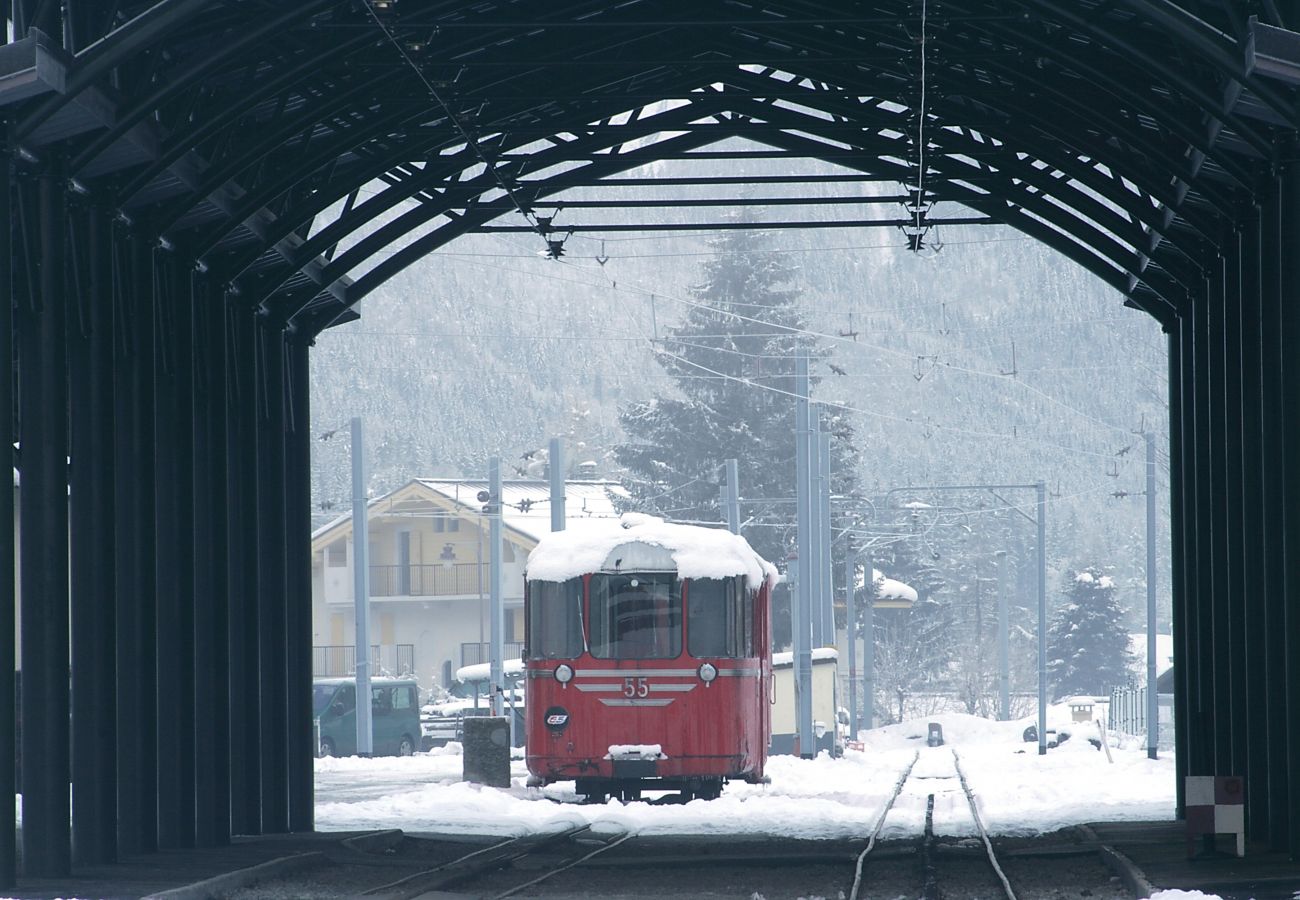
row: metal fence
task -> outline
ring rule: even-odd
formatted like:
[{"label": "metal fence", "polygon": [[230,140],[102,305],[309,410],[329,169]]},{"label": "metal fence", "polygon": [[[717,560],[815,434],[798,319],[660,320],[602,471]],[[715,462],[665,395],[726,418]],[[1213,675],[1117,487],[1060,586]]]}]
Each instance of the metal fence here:
[{"label": "metal fence", "polygon": [[476,563],[456,563],[452,564],[404,565],[382,565],[370,566],[370,595],[375,597],[424,596],[445,596],[475,594],[482,589],[486,590],[486,572],[480,573],[481,567]]},{"label": "metal fence", "polygon": [[[371,675],[411,675],[415,672],[413,643],[390,645],[372,645],[370,655]],[[313,677],[345,677],[355,675],[355,649],[353,645],[327,645],[313,647]]]},{"label": "metal fence", "polygon": [[[1134,736],[1145,738],[1147,734],[1147,688],[1130,687],[1112,690],[1107,717],[1107,729]],[[1174,744],[1173,694],[1157,694],[1158,721],[1157,748],[1163,750],[1171,750]]]},{"label": "metal fence", "polygon": [[[490,662],[490,643],[461,642],[461,666]],[[503,645],[503,659],[513,659],[522,657],[524,644],[518,641],[505,641]]]}]

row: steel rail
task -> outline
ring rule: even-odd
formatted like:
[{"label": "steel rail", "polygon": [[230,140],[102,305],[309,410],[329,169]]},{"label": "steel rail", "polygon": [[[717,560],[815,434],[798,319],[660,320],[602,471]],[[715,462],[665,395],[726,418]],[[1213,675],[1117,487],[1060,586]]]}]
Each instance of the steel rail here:
[{"label": "steel rail", "polygon": [[966,797],[979,835],[984,845],[989,862],[1000,881],[1008,900],[1018,900],[1007,877],[1001,868],[998,862],[986,829],[979,814],[978,807],[973,793],[960,766],[960,758],[955,748],[952,751],[955,770]]},{"label": "steel rail", "polygon": [[[431,868],[414,873],[392,882],[374,887],[362,892],[362,896],[382,896],[391,900],[395,897],[414,897],[433,889],[425,882],[429,877],[458,867],[489,854],[488,859],[474,862],[470,871],[462,873],[452,873],[458,881],[500,862],[516,858],[548,844],[573,837],[591,829],[589,823],[541,837],[530,846],[525,846],[529,840],[538,838],[537,834],[526,834],[493,844]],[[514,853],[515,848],[525,847],[522,853]]]},{"label": "steel rail", "polygon": [[863,865],[867,856],[874,847],[878,836],[883,828],[884,822],[912,771],[919,757],[918,750],[897,781],[890,797],[882,809],[870,836],[866,848],[858,855],[855,865],[855,876],[849,896],[849,900],[857,900],[862,878]]},{"label": "steel rail", "polygon": [[529,881],[514,887],[494,896],[493,900],[501,900],[548,879],[556,874],[579,865],[596,856],[625,842],[635,835],[631,832],[626,832],[594,850],[576,859],[548,871],[542,875]]}]

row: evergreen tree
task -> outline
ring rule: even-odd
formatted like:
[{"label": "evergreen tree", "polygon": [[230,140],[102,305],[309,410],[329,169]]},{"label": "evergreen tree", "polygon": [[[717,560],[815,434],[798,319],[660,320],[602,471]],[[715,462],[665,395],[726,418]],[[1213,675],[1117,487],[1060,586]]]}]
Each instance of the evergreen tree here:
[{"label": "evergreen tree", "polygon": [[[743,533],[760,556],[777,563],[785,559],[795,540],[795,436],[794,359],[800,349],[808,354],[813,371],[828,354],[804,330],[797,292],[786,287],[792,274],[775,253],[764,252],[764,238],[756,231],[736,230],[725,232],[713,242],[714,255],[703,264],[702,279],[690,289],[694,303],[683,318],[654,348],[658,363],[671,378],[671,390],[620,409],[620,422],[629,440],[614,450],[631,496],[627,507],[686,522],[718,522],[725,519],[718,500],[725,459],[738,459]],[[822,414],[822,425],[832,433],[832,492],[841,496],[854,490],[856,482],[852,426],[840,416]],[[788,597],[781,590],[773,618],[776,643],[780,646],[789,642]]]},{"label": "evergreen tree", "polygon": [[1113,579],[1096,566],[1068,573],[1066,588],[1067,600],[1056,613],[1048,629],[1047,664],[1048,680],[1057,699],[1076,694],[1098,694],[1128,683],[1133,659],[1129,646],[1129,635],[1123,624],[1126,611],[1118,602]]}]

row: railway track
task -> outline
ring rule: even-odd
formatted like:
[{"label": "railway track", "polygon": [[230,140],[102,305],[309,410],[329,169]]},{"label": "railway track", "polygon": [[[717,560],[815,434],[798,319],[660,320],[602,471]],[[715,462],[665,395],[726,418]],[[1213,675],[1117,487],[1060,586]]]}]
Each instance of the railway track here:
[{"label": "railway track", "polygon": [[937,797],[949,802],[959,794],[964,800],[976,833],[984,849],[984,857],[1002,895],[1010,900],[1017,900],[1017,894],[998,859],[979,813],[978,805],[961,768],[958,754],[952,749],[950,772],[939,762],[944,757],[930,753],[921,771],[916,772],[921,753],[917,753],[901,775],[880,813],[866,846],[857,858],[849,900],[865,897],[867,864],[888,816],[899,808],[900,799],[909,804],[924,803],[924,832],[918,840],[917,854],[920,860],[923,885],[920,896],[926,900],[937,900],[942,895],[941,886],[946,872],[951,883],[954,871],[960,869],[962,891],[971,890],[972,874],[967,853],[955,860],[943,860],[942,838],[935,833],[934,814]]},{"label": "railway track", "polygon": [[[476,882],[476,894],[495,900],[503,900],[540,883],[553,876],[586,862],[599,854],[618,846],[632,837],[631,833],[623,832],[598,837],[592,833],[592,824],[585,824],[541,836],[533,834],[510,839],[482,848],[394,881],[365,890],[361,895],[379,900],[407,900],[434,892],[439,892],[471,882]],[[479,893],[478,887],[503,870],[515,871],[522,868],[519,862],[529,857],[538,857],[542,874],[500,891],[494,889]]]}]

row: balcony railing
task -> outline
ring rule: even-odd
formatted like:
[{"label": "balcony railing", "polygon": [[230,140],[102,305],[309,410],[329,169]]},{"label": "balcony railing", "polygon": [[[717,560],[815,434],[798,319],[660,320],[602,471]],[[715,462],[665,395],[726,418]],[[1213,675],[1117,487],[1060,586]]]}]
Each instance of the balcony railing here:
[{"label": "balcony railing", "polygon": [[[461,642],[461,666],[490,662],[490,643]],[[516,641],[504,641],[503,646],[503,659],[513,659],[522,657],[524,643]]]},{"label": "balcony railing", "polygon": [[[393,645],[372,645],[370,649],[371,675],[410,675],[414,673],[414,644],[397,644]],[[326,645],[313,647],[313,677],[345,677],[355,675],[355,649],[353,645]]]},{"label": "balcony railing", "polygon": [[487,571],[483,570],[480,583],[480,566],[476,563],[458,563],[449,565],[439,564],[370,566],[370,593],[372,597],[427,596],[442,596],[476,594],[480,589],[487,590]]}]

